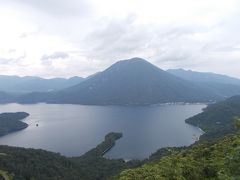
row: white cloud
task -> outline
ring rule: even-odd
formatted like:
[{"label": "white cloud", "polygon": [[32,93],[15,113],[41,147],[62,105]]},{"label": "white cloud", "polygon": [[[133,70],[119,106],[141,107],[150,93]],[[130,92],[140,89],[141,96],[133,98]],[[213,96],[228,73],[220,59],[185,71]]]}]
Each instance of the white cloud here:
[{"label": "white cloud", "polygon": [[[0,5],[0,69],[2,74],[35,75],[47,77],[62,76],[68,77],[76,75],[85,76],[103,69],[118,60],[137,56],[145,58],[162,68],[184,68],[202,71],[211,71],[240,77],[240,48],[240,40],[239,31],[240,27],[239,16],[240,1],[234,0],[171,0],[167,1],[163,0],[123,0],[119,1],[107,0],[51,0],[47,1],[33,0],[1,0]],[[67,53],[61,57],[56,52]]]}]

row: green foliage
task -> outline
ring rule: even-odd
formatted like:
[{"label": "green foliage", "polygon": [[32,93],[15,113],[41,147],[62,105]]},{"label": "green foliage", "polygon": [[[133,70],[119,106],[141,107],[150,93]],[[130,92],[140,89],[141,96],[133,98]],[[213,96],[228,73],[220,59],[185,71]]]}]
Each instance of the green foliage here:
[{"label": "green foliage", "polygon": [[224,101],[209,105],[207,108],[205,108],[203,112],[186,120],[186,122],[199,127],[205,131],[205,134],[202,135],[200,139],[205,140],[211,140],[222,137],[225,135],[234,133],[236,132],[236,128],[234,126],[234,117],[239,116],[240,116],[240,96],[234,96]]},{"label": "green foliage", "polygon": [[202,143],[191,147],[185,150],[178,151],[174,151],[169,155],[163,157],[156,162],[146,164],[139,168],[135,169],[131,169],[123,171],[116,179],[125,180],[131,180],[154,179],[159,180],[163,179],[166,180],[190,180],[195,179],[199,180],[210,179],[240,179],[240,137],[235,135],[226,137],[214,143]]},{"label": "green foliage", "polygon": [[110,133],[105,136],[105,140],[101,143],[95,148],[89,151],[82,156],[69,158],[62,156],[58,153],[54,153],[42,150],[19,148],[18,147],[0,146],[0,171],[2,168],[3,171],[13,173],[16,180],[28,180],[32,179],[39,180],[60,180],[58,179],[65,180],[96,180],[94,179],[104,180],[108,177],[112,176],[127,168],[131,168],[139,165],[139,161],[131,161],[126,163],[121,159],[116,159],[112,160],[104,158],[103,156],[110,148],[114,146],[116,140],[123,136],[121,133]]},{"label": "green foliage", "polygon": [[8,180],[12,180],[13,179],[13,175],[8,173],[7,171],[0,170],[0,179]]},{"label": "green foliage", "polygon": [[240,130],[240,118],[239,117],[235,117],[234,120],[234,124],[237,130]]},{"label": "green foliage", "polygon": [[78,167],[67,158],[60,155],[60,154],[48,152],[49,151],[30,149],[20,148],[5,146],[0,146],[0,152],[7,154],[4,156],[0,156],[0,169],[7,172],[14,174],[14,179],[19,180],[33,179],[40,180],[44,180],[63,179],[69,180],[82,178],[85,179],[85,175],[79,167]]},{"label": "green foliage", "polygon": [[72,161],[80,167],[87,174],[87,178],[91,180],[100,179],[104,179],[104,180],[108,177],[112,176],[118,173],[124,169],[132,167],[135,167],[139,165],[140,161],[132,161],[125,163],[123,159],[107,159],[102,156],[115,145],[115,141],[120,138],[122,137],[122,133],[112,133],[114,132],[110,133],[105,136],[105,140],[101,143],[95,148],[85,153],[83,156],[70,158]]},{"label": "green foliage", "polygon": [[2,136],[8,134],[8,133],[24,129],[25,128],[28,126],[27,124],[21,121],[19,121],[29,116],[29,114],[24,112],[18,112],[16,113],[4,113],[0,114],[0,136]]},{"label": "green foliage", "polygon": [[95,148],[94,148],[83,155],[86,156],[102,156],[108,151],[115,145],[115,141],[121,138],[122,137],[122,133],[110,132],[112,133],[108,133],[105,137],[104,141],[101,143]]}]

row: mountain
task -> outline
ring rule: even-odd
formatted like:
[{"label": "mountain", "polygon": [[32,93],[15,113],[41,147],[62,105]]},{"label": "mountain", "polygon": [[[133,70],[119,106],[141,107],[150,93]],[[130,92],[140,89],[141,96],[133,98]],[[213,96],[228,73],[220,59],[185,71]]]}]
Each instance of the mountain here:
[{"label": "mountain", "polygon": [[240,79],[231,77],[224,75],[212,73],[204,72],[198,72],[189,70],[179,69],[170,69],[166,71],[168,72],[183,79],[190,80],[188,81],[206,82],[222,83],[227,84],[240,85]]},{"label": "mountain", "polygon": [[19,102],[24,103],[33,103],[37,102],[58,103],[82,104],[95,105],[144,105],[160,103],[177,102],[206,102],[218,99],[220,98],[213,93],[209,92],[202,88],[162,70],[143,59],[137,58],[133,58],[131,59],[119,61],[108,68],[106,70],[96,74],[90,78],[77,85],[71,87],[57,92],[49,93],[34,93],[23,96],[19,99]]},{"label": "mountain", "polygon": [[22,77],[16,76],[12,76],[0,75],[0,91],[2,91],[10,93],[15,93],[19,94],[20,93],[39,92],[46,92],[50,91],[63,89],[74,85],[78,84],[83,81],[83,78],[79,77],[73,77],[68,79],[60,78],[46,79],[38,77],[28,76]]},{"label": "mountain", "polygon": [[12,102],[16,101],[16,99],[15,95],[9,94],[5,92],[1,92],[0,90],[0,103],[5,103]]},{"label": "mountain", "polygon": [[211,91],[216,94],[223,97],[229,97],[240,94],[240,79],[235,78],[224,75],[212,73],[195,72],[195,71],[180,69],[170,69],[166,71],[178,77],[189,81],[194,83],[199,86],[208,90],[209,91]]}]

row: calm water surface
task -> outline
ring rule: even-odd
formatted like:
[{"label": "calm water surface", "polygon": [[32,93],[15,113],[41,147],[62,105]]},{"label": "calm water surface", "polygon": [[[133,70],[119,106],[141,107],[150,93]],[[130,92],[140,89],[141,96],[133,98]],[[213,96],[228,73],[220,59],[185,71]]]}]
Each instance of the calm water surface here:
[{"label": "calm water surface", "polygon": [[[201,104],[181,105],[163,105],[148,107],[129,107],[107,106],[92,106],[57,104],[37,104],[31,105],[8,104],[4,105],[0,105],[0,112],[11,112],[24,111],[31,114],[23,121],[28,123],[29,127],[23,130],[4,136],[0,138],[0,144],[15,146],[38,148],[44,149],[60,153],[67,156],[79,156],[94,147],[101,142],[106,134],[110,132],[123,132],[123,137],[117,141],[116,146],[109,151],[105,156],[109,158],[142,159],[147,157],[161,147],[189,145],[194,142],[194,136],[199,136],[203,133],[199,128],[186,124],[184,120],[202,111],[205,105]],[[40,125],[37,128],[36,124]]]}]

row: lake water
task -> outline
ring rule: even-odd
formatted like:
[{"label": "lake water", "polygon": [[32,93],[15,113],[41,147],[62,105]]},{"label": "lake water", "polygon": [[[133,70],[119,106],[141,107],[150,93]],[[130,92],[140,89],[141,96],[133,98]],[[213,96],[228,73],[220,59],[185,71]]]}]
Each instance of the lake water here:
[{"label": "lake water", "polygon": [[[203,133],[199,128],[186,124],[184,120],[202,111],[205,105],[201,104],[177,105],[164,105],[144,107],[129,107],[107,106],[92,106],[59,104],[38,104],[30,105],[10,104],[0,105],[0,112],[11,112],[24,111],[31,114],[23,121],[28,123],[29,127],[21,131],[15,132],[0,138],[0,144],[25,147],[39,148],[60,153],[67,156],[78,156],[93,148],[103,140],[105,135],[110,132],[122,132],[123,136],[109,152],[105,156],[109,158],[142,159],[147,157],[161,147],[189,145],[194,142],[195,136],[199,136]],[[40,125],[37,128],[36,124]]]}]

